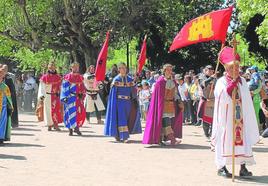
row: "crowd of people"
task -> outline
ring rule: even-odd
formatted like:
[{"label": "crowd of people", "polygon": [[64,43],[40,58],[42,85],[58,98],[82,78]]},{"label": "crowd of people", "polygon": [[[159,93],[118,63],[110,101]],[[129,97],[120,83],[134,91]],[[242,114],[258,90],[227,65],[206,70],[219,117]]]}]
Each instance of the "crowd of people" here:
[{"label": "crowd of people", "polygon": [[[105,81],[95,81],[95,65],[90,65],[84,75],[79,73],[79,63],[74,62],[70,66],[70,72],[62,76],[57,73],[55,62],[50,62],[46,73],[41,76],[39,86],[34,77],[30,74],[17,77],[8,71],[7,65],[0,65],[0,143],[10,140],[11,127],[18,127],[18,111],[30,111],[35,107],[39,121],[44,121],[50,131],[54,129],[60,131],[59,123],[63,123],[68,130],[71,137],[75,133],[82,136],[81,128],[85,122],[90,123],[94,113],[99,124],[104,124],[104,135],[114,137],[117,142],[128,142],[130,134],[142,133],[141,122],[145,122],[143,144],[177,145],[181,143],[183,125],[203,126],[204,134],[212,145],[212,150],[216,152],[216,159],[219,175],[231,177],[225,165],[230,163],[230,147],[223,149],[219,148],[226,139],[222,139],[223,128],[219,128],[220,125],[226,125],[232,116],[229,106],[232,99],[236,99],[235,114],[237,124],[236,131],[237,144],[243,155],[253,156],[251,148],[255,141],[254,131],[256,127],[261,137],[268,137],[268,71],[259,72],[258,68],[254,66],[245,69],[238,66],[234,61],[240,61],[238,57],[231,54],[231,49],[227,47],[220,55],[219,59],[225,68],[225,73],[215,72],[213,66],[208,65],[198,71],[192,70],[178,74],[174,73],[172,65],[166,64],[159,70],[152,71],[145,69],[142,74],[129,74],[126,64],[122,63],[113,66],[106,76]],[[245,164],[253,164],[253,159],[245,161],[241,156],[238,162],[241,166],[240,175],[253,175],[245,168]],[[254,116],[250,112],[252,118],[246,118],[244,112],[251,111],[251,102],[254,107]],[[252,126],[251,137],[247,133],[249,122]],[[101,119],[106,109],[105,122]],[[225,151],[226,157],[219,156]],[[244,143],[248,138],[251,143]],[[246,108],[244,102],[250,106]],[[258,141],[261,140],[257,134]]]}]

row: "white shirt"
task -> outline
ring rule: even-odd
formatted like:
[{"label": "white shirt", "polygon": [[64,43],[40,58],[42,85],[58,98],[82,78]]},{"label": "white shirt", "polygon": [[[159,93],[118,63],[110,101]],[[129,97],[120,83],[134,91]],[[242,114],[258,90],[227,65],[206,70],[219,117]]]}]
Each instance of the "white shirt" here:
[{"label": "white shirt", "polygon": [[36,86],[36,82],[34,78],[33,77],[29,77],[25,83],[24,86],[24,90],[28,91],[34,89]]},{"label": "white shirt", "polygon": [[150,90],[149,89],[147,90],[144,89],[140,91],[140,96],[139,94],[141,102],[142,103],[148,103],[149,102],[149,98],[147,97],[150,97]]},{"label": "white shirt", "polygon": [[178,90],[181,97],[182,102],[183,101],[187,101],[187,96],[186,98],[185,92],[189,91],[188,90],[187,87],[185,83],[183,83],[183,84],[178,86]]}]

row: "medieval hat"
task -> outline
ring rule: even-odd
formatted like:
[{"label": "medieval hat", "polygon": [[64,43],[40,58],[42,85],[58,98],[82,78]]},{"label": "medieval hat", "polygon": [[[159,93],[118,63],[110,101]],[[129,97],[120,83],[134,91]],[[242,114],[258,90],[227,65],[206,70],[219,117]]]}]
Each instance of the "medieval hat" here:
[{"label": "medieval hat", "polygon": [[233,64],[234,61],[240,61],[240,56],[238,54],[234,54],[234,52],[233,48],[229,47],[225,47],[220,51],[219,56],[219,60],[221,64],[225,65],[229,65]]}]

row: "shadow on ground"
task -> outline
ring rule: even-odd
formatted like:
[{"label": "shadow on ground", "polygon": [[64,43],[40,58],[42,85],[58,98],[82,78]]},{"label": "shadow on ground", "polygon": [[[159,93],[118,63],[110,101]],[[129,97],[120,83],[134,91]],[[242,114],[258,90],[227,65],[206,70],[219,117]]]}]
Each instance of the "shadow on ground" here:
[{"label": "shadow on ground", "polygon": [[34,134],[30,134],[22,133],[11,133],[12,136],[36,136]]},{"label": "shadow on ground", "polygon": [[81,136],[74,134],[73,137],[86,137],[99,138],[103,138],[107,136],[102,135],[87,134],[83,134],[84,133],[86,133],[82,131],[82,136],[81,134]]},{"label": "shadow on ground", "polygon": [[[19,123],[34,123],[38,123],[38,121],[32,120],[19,120]],[[23,125],[25,124],[21,124]]]},{"label": "shadow on ground", "polygon": [[151,148],[155,149],[153,148],[160,149],[192,149],[205,150],[212,149],[208,146],[197,145],[187,144],[180,144],[175,146],[167,145],[161,145],[163,146],[158,145],[154,145],[146,147],[144,148]]},{"label": "shadow on ground", "polygon": [[35,127],[39,125],[36,124],[20,124],[19,127]]},{"label": "shadow on ground", "polygon": [[27,160],[25,156],[14,155],[0,154],[0,159],[5,159],[20,160]]},{"label": "shadow on ground", "polygon": [[28,128],[21,127],[12,129],[14,131],[32,131],[39,132],[42,130],[40,129],[36,129]]},{"label": "shadow on ground", "polygon": [[32,144],[22,143],[5,143],[4,146],[7,147],[38,147],[41,148],[46,146],[36,144]]},{"label": "shadow on ground", "polygon": [[[128,140],[125,144],[142,144],[142,141],[140,140]],[[117,141],[113,140],[115,141],[108,141],[111,143],[120,143],[124,144],[125,143],[123,142]]]},{"label": "shadow on ground", "polygon": [[266,175],[262,175],[264,176],[253,176],[248,178],[244,178],[238,177],[236,178],[238,183],[250,183],[256,185],[256,184],[260,184],[267,185],[268,183],[268,176]]},{"label": "shadow on ground", "polygon": [[268,148],[267,147],[265,148],[266,147],[262,148],[258,147],[253,147],[253,151],[256,152],[268,153]]}]

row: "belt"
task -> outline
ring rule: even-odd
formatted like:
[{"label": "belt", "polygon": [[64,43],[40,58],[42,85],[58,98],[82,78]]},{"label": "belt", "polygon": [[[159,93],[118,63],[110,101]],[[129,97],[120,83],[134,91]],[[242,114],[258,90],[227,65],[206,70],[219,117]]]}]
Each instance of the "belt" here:
[{"label": "belt", "polygon": [[173,100],[169,100],[165,99],[166,102],[173,102],[175,100],[171,99]]},{"label": "belt", "polygon": [[60,93],[52,93],[46,92],[46,94],[54,95],[58,95]]},{"label": "belt", "polygon": [[120,99],[130,100],[130,96],[118,95],[117,98]]},{"label": "belt", "polygon": [[89,89],[85,90],[90,93],[98,93],[100,91],[96,90],[87,90]]},{"label": "belt", "polygon": [[97,93],[87,93],[87,95],[93,96],[99,94]]}]

